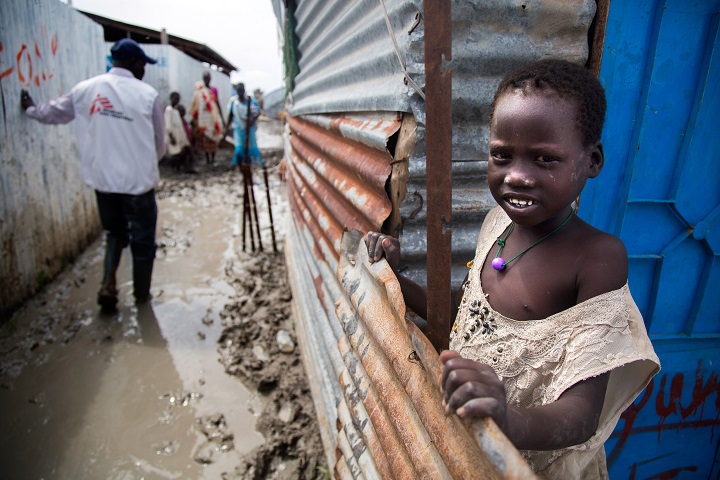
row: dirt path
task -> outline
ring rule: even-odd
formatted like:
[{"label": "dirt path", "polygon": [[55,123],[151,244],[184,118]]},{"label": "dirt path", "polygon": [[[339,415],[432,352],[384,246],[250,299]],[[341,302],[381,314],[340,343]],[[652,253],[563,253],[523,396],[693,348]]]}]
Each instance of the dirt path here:
[{"label": "dirt path", "polygon": [[[126,250],[119,274],[121,296],[119,313],[113,316],[100,315],[94,301],[103,255],[102,241],[97,242],[0,328],[0,406],[4,413],[0,421],[0,478],[323,478],[324,457],[309,390],[297,348],[290,313],[290,296],[282,250],[287,211],[284,188],[273,169],[280,157],[267,149],[273,209],[280,252],[272,253],[265,190],[261,174],[255,176],[257,202],[265,252],[243,252],[241,238],[242,178],[229,164],[229,151],[220,152],[214,168],[197,161],[199,175],[177,174],[162,166],[158,198],[159,207],[158,252],[152,289],[156,299],[140,309],[132,304],[131,257]],[[278,125],[260,123],[260,145],[277,140]]]}]

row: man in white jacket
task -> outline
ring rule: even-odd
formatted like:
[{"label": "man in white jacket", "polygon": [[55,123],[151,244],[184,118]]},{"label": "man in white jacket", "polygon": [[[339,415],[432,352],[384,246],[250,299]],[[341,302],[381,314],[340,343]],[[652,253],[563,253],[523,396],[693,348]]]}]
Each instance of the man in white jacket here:
[{"label": "man in white jacket", "polygon": [[98,295],[98,302],[104,310],[115,310],[118,299],[115,276],[123,248],[130,244],[133,260],[133,281],[136,304],[151,300],[150,285],[156,249],[155,236],[157,217],[157,207],[154,190],[159,181],[158,160],[164,155],[166,147],[163,111],[156,90],[142,81],[147,63],[154,64],[158,61],[149,57],[133,39],[122,39],[111,47],[113,66],[108,72],[78,83],[66,94],[53,101],[36,106],[26,90],[21,90],[21,106],[29,117],[46,124],[64,124],[74,120],[84,181],[95,190],[101,222],[106,232],[106,248],[103,277]]}]

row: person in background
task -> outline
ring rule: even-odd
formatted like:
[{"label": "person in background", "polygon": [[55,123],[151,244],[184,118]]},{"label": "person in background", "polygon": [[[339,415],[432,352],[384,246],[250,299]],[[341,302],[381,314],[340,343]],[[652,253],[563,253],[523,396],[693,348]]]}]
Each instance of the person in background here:
[{"label": "person in background", "polygon": [[185,117],[186,111],[184,105],[180,104],[176,107],[180,116],[183,127],[186,137],[188,141],[188,146],[191,158],[191,166],[194,161],[195,152],[191,126],[187,122]]},{"label": "person in background", "polygon": [[[487,181],[490,191],[498,205],[487,214],[479,233],[474,260],[468,263],[469,273],[453,300],[455,322],[450,334],[450,349],[439,355],[445,367],[441,381],[445,411],[469,420],[491,417],[541,478],[569,480],[608,479],[604,445],[622,414],[659,370],[660,364],[628,286],[628,256],[621,239],[592,227],[576,215],[573,204],[589,179],[599,175],[605,162],[601,138],[606,106],[605,93],[599,81],[582,66],[562,60],[546,59],[523,66],[507,75],[497,89],[491,109]],[[385,255],[399,280],[405,300],[411,309],[425,318],[427,294],[424,288],[399,274],[400,246],[397,238],[369,231],[367,248],[371,263]]]},{"label": "person in background", "polygon": [[196,147],[201,151],[205,153],[207,164],[212,165],[215,161],[215,154],[225,129],[222,123],[222,118],[216,95],[210,88],[210,81],[211,77],[210,72],[206,71],[203,74],[203,80],[196,83],[194,92],[190,107],[191,122],[196,133],[194,136],[196,141]]},{"label": "person in background", "polygon": [[[228,127],[233,126],[233,137],[235,145],[235,152],[232,161],[232,165],[248,163],[258,166],[264,165],[260,151],[257,144],[256,131],[256,122],[260,115],[260,108],[257,102],[252,98],[246,95],[244,83],[239,83],[234,86],[237,94],[231,98],[228,104],[228,117],[226,123]],[[245,148],[246,138],[248,141],[248,153],[249,161],[245,157]]]},{"label": "person in background", "polygon": [[188,137],[179,110],[179,106],[180,96],[178,92],[171,92],[170,97],[170,103],[165,110],[165,128],[167,148],[167,152],[170,158],[170,165],[177,171],[182,170],[187,173],[196,173],[192,165],[193,158]]},{"label": "person in background", "polygon": [[110,48],[113,67],[106,73],[78,83],[67,94],[45,104],[36,105],[26,89],[21,91],[21,106],[28,117],[47,124],[63,124],[75,120],[77,139],[84,181],[95,190],[101,223],[106,232],[105,257],[103,275],[97,299],[103,310],[114,311],[118,301],[116,274],[123,248],[130,244],[133,260],[133,281],[135,302],[140,304],[151,300],[150,286],[156,249],[155,237],[157,218],[157,207],[154,190],[159,181],[158,161],[166,151],[164,118],[158,92],[142,80],[146,64],[156,64],[156,60],[148,56],[133,39],[121,39]]}]

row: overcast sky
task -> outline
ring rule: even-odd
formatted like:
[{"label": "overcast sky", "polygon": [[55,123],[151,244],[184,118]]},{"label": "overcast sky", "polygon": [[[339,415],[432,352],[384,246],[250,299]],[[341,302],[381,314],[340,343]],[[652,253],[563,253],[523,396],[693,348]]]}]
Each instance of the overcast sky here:
[{"label": "overcast sky", "polygon": [[266,93],[281,87],[283,83],[282,59],[278,37],[278,24],[270,0],[70,0],[58,0],[71,4],[75,8],[116,20],[157,30],[166,29],[167,33],[207,45],[237,67],[239,71],[231,75],[231,79],[243,81],[250,92],[259,87]]}]

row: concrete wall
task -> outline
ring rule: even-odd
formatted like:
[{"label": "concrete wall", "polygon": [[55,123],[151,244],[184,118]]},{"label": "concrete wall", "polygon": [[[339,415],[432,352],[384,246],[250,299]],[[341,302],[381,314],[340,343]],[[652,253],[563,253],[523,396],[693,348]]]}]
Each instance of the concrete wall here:
[{"label": "concrete wall", "polygon": [[0,122],[0,320],[5,319],[12,308],[18,305],[48,279],[56,274],[99,235],[100,227],[93,191],[82,182],[73,124],[62,126],[46,126],[25,117],[20,108],[20,89],[28,89],[35,102],[45,102],[60,96],[81,80],[104,72],[105,45],[102,28],[83,15],[57,0],[3,0],[0,4],[0,92],[2,96],[2,114]]}]

